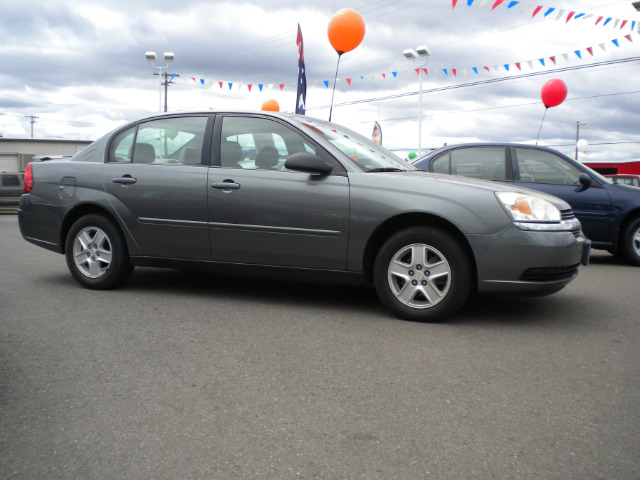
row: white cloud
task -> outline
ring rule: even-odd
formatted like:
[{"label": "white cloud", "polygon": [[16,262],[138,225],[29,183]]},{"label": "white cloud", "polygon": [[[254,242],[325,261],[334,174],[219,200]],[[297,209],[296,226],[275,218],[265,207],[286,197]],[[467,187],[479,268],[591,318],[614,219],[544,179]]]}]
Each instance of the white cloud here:
[{"label": "white cloud", "polygon": [[[605,5],[596,0],[582,0],[573,6],[549,4],[533,19],[533,4],[523,12],[524,1],[509,10],[506,2],[491,11],[492,2],[475,1],[471,7],[461,0],[454,9],[451,1],[385,0],[354,5],[366,20],[366,37],[359,47],[341,57],[332,118],[369,136],[376,120],[383,125],[383,143],[392,148],[417,148],[418,80],[412,65],[400,53],[406,48],[427,44],[432,51],[424,81],[422,146],[428,148],[463,141],[535,141],[545,109],[540,100],[540,87],[551,78],[562,78],[570,90],[565,103],[548,110],[540,135],[540,144],[552,144],[565,153],[573,153],[576,121],[586,122],[580,134],[592,144],[586,155],[591,158],[640,158],[640,94],[637,85],[640,39],[638,14],[628,1]],[[170,71],[181,74],[169,90],[169,109],[173,111],[197,108],[259,109],[264,99],[275,98],[283,110],[294,110],[297,67],[296,29],[299,22],[303,30],[308,86],[308,114],[328,119],[337,56],[327,39],[327,26],[332,14],[346,5],[335,0],[311,4],[290,0],[243,2],[197,1],[114,1],[99,3],[27,0],[2,7],[0,49],[3,68],[0,74],[0,130],[11,136],[28,136],[31,128],[26,115],[40,116],[33,132],[39,137],[97,138],[125,121],[158,111],[158,79],[143,54],[147,50],[176,53]],[[569,71],[559,69],[627,59],[636,58],[630,62]],[[566,14],[557,19],[558,9],[594,16],[566,21]],[[504,78],[512,79],[478,86],[472,82]],[[543,17],[548,7],[558,7],[553,14]],[[372,97],[382,100],[361,103]]]}]

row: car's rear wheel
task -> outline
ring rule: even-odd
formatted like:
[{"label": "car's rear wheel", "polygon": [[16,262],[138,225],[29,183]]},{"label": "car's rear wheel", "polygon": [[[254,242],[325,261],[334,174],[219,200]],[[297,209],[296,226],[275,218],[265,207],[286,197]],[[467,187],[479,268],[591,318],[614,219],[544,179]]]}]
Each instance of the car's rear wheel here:
[{"label": "car's rear wheel", "polygon": [[633,265],[640,266],[640,218],[636,218],[622,231],[621,242],[621,252],[628,261]]},{"label": "car's rear wheel", "polygon": [[442,319],[455,313],[466,302],[471,290],[472,275],[471,262],[465,249],[455,237],[442,230],[423,227],[413,227],[398,232],[387,240],[378,253],[374,267],[374,285],[383,304],[401,318],[409,320],[430,322]]},{"label": "car's rear wheel", "polygon": [[98,214],[90,214],[80,218],[73,224],[68,233],[65,246],[65,254],[68,267],[74,279],[84,287],[92,289],[107,289],[115,287],[124,282],[132,272],[133,268],[129,263],[126,245],[118,228],[108,218]]}]

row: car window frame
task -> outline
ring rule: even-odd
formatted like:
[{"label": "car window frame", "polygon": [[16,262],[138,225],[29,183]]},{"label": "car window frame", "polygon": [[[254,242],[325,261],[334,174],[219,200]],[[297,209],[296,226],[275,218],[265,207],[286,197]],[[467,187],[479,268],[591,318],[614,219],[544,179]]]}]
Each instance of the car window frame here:
[{"label": "car window frame", "polygon": [[582,186],[573,184],[559,183],[531,182],[523,181],[520,177],[519,161],[516,149],[520,149],[541,151],[559,158],[562,161],[570,165],[576,169],[581,173],[584,173],[591,178],[591,183],[588,188],[604,188],[604,183],[609,183],[605,181],[603,182],[599,175],[593,175],[589,168],[582,165],[574,163],[572,159],[556,151],[542,147],[538,147],[532,148],[532,146],[526,145],[514,145],[510,146],[513,168],[513,176],[514,182],[518,182],[524,185],[529,184],[551,185],[572,187],[576,188]]},{"label": "car window frame", "polygon": [[[221,162],[222,127],[224,119],[228,117],[256,118],[261,120],[274,122],[290,130],[301,137],[304,141],[316,148],[317,154],[319,157],[333,167],[333,171],[329,175],[347,176],[347,172],[344,166],[320,144],[294,125],[280,118],[252,113],[245,113],[230,112],[216,114],[212,131],[212,138],[209,156],[210,161],[209,166],[215,168],[234,168],[232,167],[222,167]],[[290,170],[273,170],[274,172],[287,173],[300,173]],[[252,169],[256,171],[266,171],[263,169]],[[252,171],[243,169],[240,166],[239,170]]]},{"label": "car window frame", "polygon": [[439,154],[429,161],[429,172],[440,173],[443,172],[435,172],[433,165],[436,161],[446,156],[448,165],[448,174],[456,176],[462,176],[468,178],[478,178],[460,174],[452,173],[452,162],[451,155],[456,151],[473,149],[474,150],[493,148],[494,149],[499,148],[503,150],[504,155],[505,179],[488,179],[492,181],[511,182],[514,177],[514,167],[510,146],[502,145],[496,145],[488,144],[486,145],[462,145],[458,147],[451,148],[446,151]]},{"label": "car window frame", "polygon": [[207,119],[203,135],[201,162],[200,164],[187,165],[181,164],[149,164],[156,166],[172,165],[175,166],[201,166],[208,167],[211,155],[211,143],[215,114],[201,113],[192,113],[188,114],[179,114],[167,115],[160,117],[146,118],[126,125],[111,134],[104,151],[104,163],[118,165],[146,165],[142,163],[135,164],[132,157],[126,162],[119,162],[112,160],[113,146],[113,142],[122,134],[132,130],[134,132],[132,145],[135,146],[137,139],[139,129],[141,125],[158,120],[193,117],[201,117]]}]

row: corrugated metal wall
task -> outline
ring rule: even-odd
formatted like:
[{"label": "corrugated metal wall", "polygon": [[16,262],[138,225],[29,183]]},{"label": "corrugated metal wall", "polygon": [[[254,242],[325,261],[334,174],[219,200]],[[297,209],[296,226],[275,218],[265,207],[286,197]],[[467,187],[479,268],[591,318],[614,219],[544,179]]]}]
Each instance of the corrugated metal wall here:
[{"label": "corrugated metal wall", "polygon": [[0,171],[23,171],[27,163],[31,162],[34,156],[55,155],[74,155],[91,143],[91,141],[51,140],[29,139],[17,139],[0,137]]}]

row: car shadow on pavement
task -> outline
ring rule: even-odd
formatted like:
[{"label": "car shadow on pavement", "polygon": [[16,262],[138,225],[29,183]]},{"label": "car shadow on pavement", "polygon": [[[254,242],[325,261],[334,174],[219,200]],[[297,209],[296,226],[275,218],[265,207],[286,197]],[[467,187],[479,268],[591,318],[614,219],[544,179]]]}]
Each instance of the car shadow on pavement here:
[{"label": "car shadow on pavement", "polygon": [[146,268],[136,268],[128,281],[120,288],[129,291],[148,291],[161,292],[165,294],[194,295],[200,298],[206,298],[247,302],[252,301],[277,303],[281,305],[302,305],[309,307],[350,311],[352,313],[364,311],[368,314],[381,315],[381,306],[372,286],[335,283],[322,283],[310,281],[298,281],[265,277],[257,277],[221,274],[197,270],[181,270]]},{"label": "car shadow on pavement", "polygon": [[[362,285],[320,283],[224,275],[203,271],[184,271],[167,269],[137,268],[132,276],[121,288],[130,291],[152,291],[164,294],[190,295],[215,300],[245,302],[267,302],[284,306],[327,309],[349,315],[361,314],[370,318],[397,320],[392,314],[384,309],[372,286]],[[596,326],[603,318],[598,312],[598,302],[573,293],[563,291],[553,295],[537,297],[474,295],[457,314],[440,322],[451,325],[498,326],[502,325],[519,326],[536,326],[563,325],[569,328],[587,328],[591,325]]]},{"label": "car shadow on pavement", "polygon": [[[316,309],[341,313],[346,316],[365,316],[369,318],[399,320],[383,307],[372,286],[335,283],[321,283],[271,278],[258,278],[221,274],[197,270],[179,270],[137,267],[127,282],[111,292],[117,296],[119,292],[130,293],[146,293],[150,295],[172,296],[202,300],[245,303],[266,302],[283,307]],[[562,325],[570,329],[596,327],[608,316],[599,301],[566,289],[553,295],[538,297],[473,295],[455,315],[439,322],[454,326],[537,326]],[[68,273],[63,272],[54,275],[40,276],[36,281],[40,287],[56,286],[87,291],[75,282]],[[614,256],[596,258],[597,263],[610,264]]]},{"label": "car shadow on pavement", "polygon": [[635,266],[630,264],[621,256],[609,254],[608,252],[604,252],[600,251],[595,253],[590,256],[589,263],[592,265],[603,265],[620,266],[632,268],[638,268]]}]

